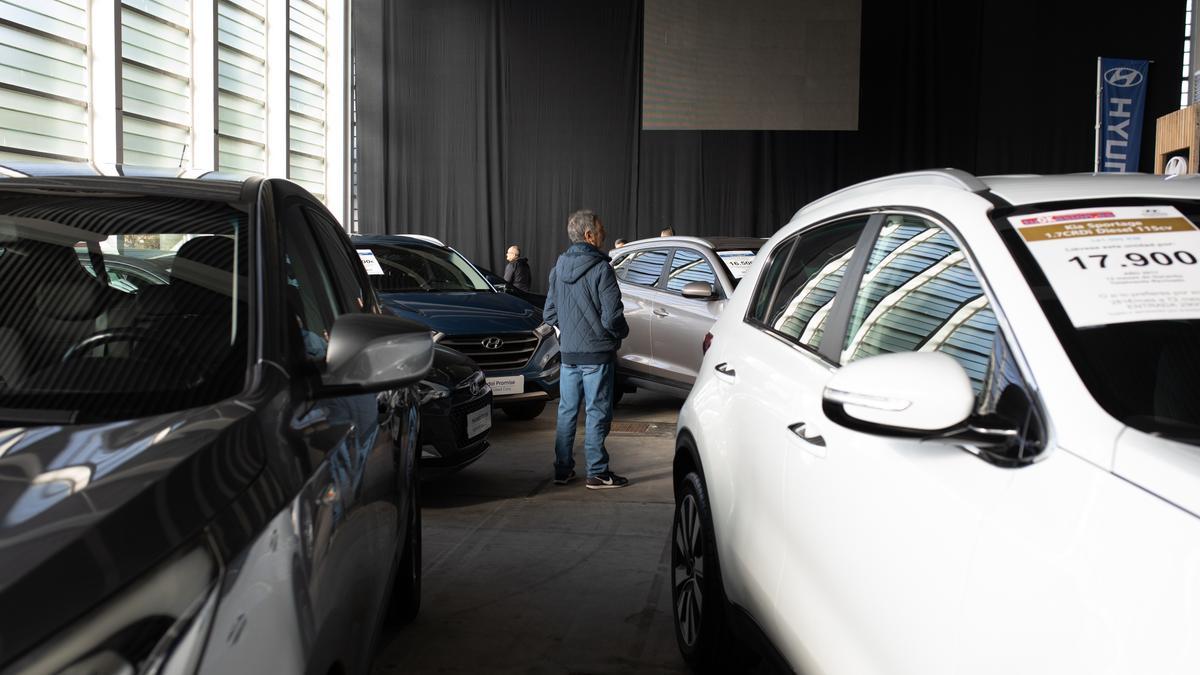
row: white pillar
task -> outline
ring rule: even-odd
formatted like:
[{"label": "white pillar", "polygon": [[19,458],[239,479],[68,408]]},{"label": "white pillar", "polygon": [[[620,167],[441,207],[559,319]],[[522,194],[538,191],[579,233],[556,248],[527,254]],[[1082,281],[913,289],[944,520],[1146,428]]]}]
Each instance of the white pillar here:
[{"label": "white pillar", "polygon": [[192,62],[191,87],[192,119],[191,131],[192,157],[192,168],[203,171],[214,170],[218,167],[217,114],[217,70],[216,26],[217,14],[214,0],[192,0],[191,58]]},{"label": "white pillar", "polygon": [[90,103],[89,108],[92,162],[101,165],[122,163],[123,146],[122,131],[121,46],[121,6],[119,0],[92,0],[89,7],[89,75]]},{"label": "white pillar", "polygon": [[286,177],[288,173],[288,145],[289,141],[288,118],[289,89],[288,82],[288,15],[289,9],[287,0],[267,0],[267,82],[266,101],[267,175],[273,177]]},{"label": "white pillar", "polygon": [[351,222],[347,212],[348,196],[348,127],[349,115],[347,107],[349,97],[347,0],[328,0],[326,8],[326,53],[325,70],[326,120],[325,201],[329,210],[345,228]]}]

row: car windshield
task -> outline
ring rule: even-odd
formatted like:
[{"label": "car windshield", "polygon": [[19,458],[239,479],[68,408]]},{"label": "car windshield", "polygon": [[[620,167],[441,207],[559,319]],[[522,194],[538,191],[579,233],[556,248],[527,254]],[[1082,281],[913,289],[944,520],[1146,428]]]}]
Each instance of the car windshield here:
[{"label": "car windshield", "polygon": [[1023,209],[995,221],[1043,307],[1078,374],[1099,404],[1122,423],[1145,432],[1200,446],[1200,264],[1200,204],[1154,202],[1139,203],[1063,205]]},{"label": "car windshield", "polygon": [[464,257],[451,249],[420,245],[407,246],[377,245],[365,246],[360,243],[356,245],[359,250],[369,249],[378,263],[378,269],[367,268],[376,291],[382,293],[423,292],[490,291],[495,290],[472,266]]},{"label": "car windshield", "polygon": [[246,370],[246,214],[220,202],[147,197],[20,195],[0,195],[0,424],[72,423],[132,418],[209,404],[237,393],[243,387]]}]

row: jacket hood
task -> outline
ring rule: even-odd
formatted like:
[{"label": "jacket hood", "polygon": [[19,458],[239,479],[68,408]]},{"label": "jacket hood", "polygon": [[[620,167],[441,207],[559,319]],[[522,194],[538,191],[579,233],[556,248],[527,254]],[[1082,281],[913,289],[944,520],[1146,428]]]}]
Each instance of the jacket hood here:
[{"label": "jacket hood", "polygon": [[503,293],[483,291],[466,291],[462,292],[416,293],[380,293],[380,300],[386,309],[399,316],[412,319],[429,326],[432,330],[449,334],[512,332],[520,332],[535,329],[542,321],[542,310],[515,296]]},{"label": "jacket hood", "polygon": [[12,608],[37,606],[53,595],[56,611],[22,613],[0,618],[0,659],[14,656],[69,623],[194,537],[255,478],[265,460],[257,443],[248,438],[250,417],[241,405],[226,404],[139,419],[99,424],[0,428],[0,606]]},{"label": "jacket hood", "polygon": [[609,260],[608,256],[593,246],[584,242],[579,242],[571,245],[558,259],[555,268],[557,279],[569,284],[574,284],[596,265],[602,263],[608,264]]}]

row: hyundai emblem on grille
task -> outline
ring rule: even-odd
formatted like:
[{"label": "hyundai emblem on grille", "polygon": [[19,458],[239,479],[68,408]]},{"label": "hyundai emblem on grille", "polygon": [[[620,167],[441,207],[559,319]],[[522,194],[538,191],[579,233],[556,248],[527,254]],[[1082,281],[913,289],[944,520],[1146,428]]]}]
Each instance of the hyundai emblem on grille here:
[{"label": "hyundai emblem on grille", "polygon": [[481,345],[485,348],[491,350],[497,350],[501,348],[504,343],[502,339],[498,337],[489,337],[481,340]]}]

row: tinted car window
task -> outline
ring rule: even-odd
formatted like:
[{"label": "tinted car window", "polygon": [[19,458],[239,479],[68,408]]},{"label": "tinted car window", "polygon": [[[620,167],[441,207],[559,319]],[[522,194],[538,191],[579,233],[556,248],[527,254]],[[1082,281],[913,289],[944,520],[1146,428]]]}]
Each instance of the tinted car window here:
[{"label": "tinted car window", "polygon": [[[247,237],[247,215],[222,202],[145,197],[79,197],[14,195],[0,198],[0,367],[0,408],[53,410],[72,421],[121,419],[209,404],[239,392],[246,378]],[[163,275],[130,273],[138,281],[125,284],[120,258],[135,264],[144,259]],[[100,265],[107,269],[99,280],[92,269]],[[106,256],[115,259],[112,268],[105,264]]]},{"label": "tinted car window", "polygon": [[679,248],[675,250],[671,262],[667,280],[667,289],[679,293],[686,284],[694,282],[704,282],[716,287],[717,282],[713,268],[705,257],[697,251]]},{"label": "tinted car window", "polygon": [[316,239],[305,221],[294,219],[284,227],[283,237],[287,283],[287,303],[295,331],[303,350],[303,357],[316,364],[324,362],[331,329],[336,316],[344,311],[337,299],[332,277],[319,256]]},{"label": "tinted car window", "polygon": [[767,327],[801,344],[815,349],[819,344],[832,303],[866,220],[862,218],[829,224],[801,234],[798,238],[788,261],[783,269],[779,287],[765,321]]},{"label": "tinted car window", "polygon": [[644,251],[635,252],[617,260],[614,266],[617,278],[628,283],[645,286],[653,286],[657,284],[661,276],[663,266],[669,253],[669,249],[652,249]]},{"label": "tinted car window", "polygon": [[328,263],[335,277],[346,311],[361,311],[367,308],[369,295],[362,285],[355,269],[362,267],[362,262],[357,257],[351,258],[351,253],[343,239],[340,227],[315,208],[306,208],[306,212],[318,238],[322,243],[322,249],[328,258]]},{"label": "tinted car window", "polygon": [[866,272],[855,298],[842,356],[843,363],[875,355],[905,351],[939,351],[955,357],[965,369],[978,393],[986,379],[997,333],[997,321],[980,284],[960,247],[944,230],[920,218],[905,216],[891,216],[886,222],[871,252]]},{"label": "tinted car window", "polygon": [[771,301],[775,293],[779,278],[787,261],[792,248],[797,238],[793,237],[776,246],[762,273],[746,318],[755,323],[765,323]]}]

